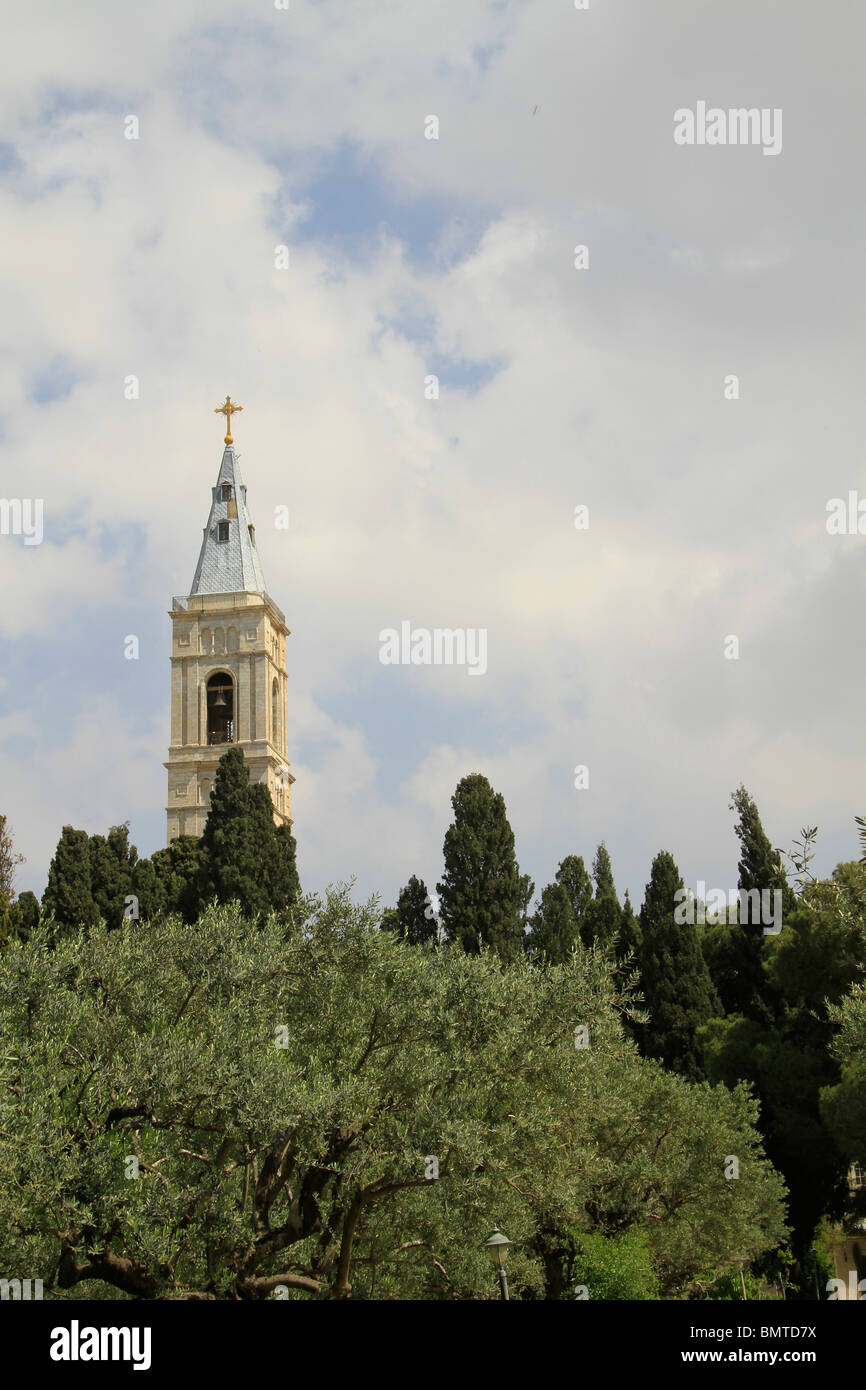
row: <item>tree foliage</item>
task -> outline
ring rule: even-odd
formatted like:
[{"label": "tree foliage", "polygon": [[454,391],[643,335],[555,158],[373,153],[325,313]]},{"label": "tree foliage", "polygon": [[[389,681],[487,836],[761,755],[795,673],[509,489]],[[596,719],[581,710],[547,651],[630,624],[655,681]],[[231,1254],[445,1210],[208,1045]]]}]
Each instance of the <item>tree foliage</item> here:
[{"label": "tree foliage", "polygon": [[[506,965],[492,951],[418,950],[377,926],[376,906],[354,907],[341,889],[290,914],[250,921],[235,906],[209,908],[192,927],[174,917],[52,938],[45,925],[0,957],[0,1006],[8,1028],[0,1074],[0,1258],[4,1268],[25,1268],[44,1278],[47,1297],[85,1297],[98,1288],[137,1298],[264,1299],[284,1289],[290,1297],[497,1298],[482,1240],[496,1222],[514,1242],[511,1278],[515,1297],[542,1296],[545,1270],[534,1240],[545,1221],[618,1239],[630,1230],[643,1231],[662,1293],[684,1293],[697,1270],[771,1248],[782,1236],[782,1185],[761,1154],[754,1104],[743,1090],[694,1086],[641,1059],[623,1034],[608,961],[602,952],[579,952],[566,965],[532,970],[521,957]],[[740,1181],[724,1181],[724,1157],[740,1154]],[[589,1048],[574,1047],[575,1020],[588,1026]]]},{"label": "tree foliage", "polygon": [[815,1226],[825,1212],[840,1214],[849,1200],[844,1175],[853,1155],[850,1149],[862,1116],[861,1077],[856,1062],[833,1038],[846,997],[861,978],[866,958],[866,867],[860,864],[840,864],[830,880],[816,880],[807,870],[813,832],[804,833],[805,848],[792,856],[802,888],[778,935],[766,938],[763,967],[768,995],[774,999],[773,1018],[735,1013],[714,1020],[699,1032],[709,1077],[732,1084],[747,1080],[759,1096],[768,1154],[786,1179],[796,1254],[802,1257]]},{"label": "tree foliage", "polygon": [[111,827],[107,836],[91,835],[88,844],[88,852],[90,872],[90,890],[95,916],[103,920],[111,928],[118,928],[123,920],[127,896],[132,892],[135,866],[138,858],[136,847],[129,844],[129,824]]},{"label": "tree foliage", "polygon": [[201,851],[198,837],[183,835],[175,838],[168,846],[153,853],[149,860],[139,860],[135,869],[134,890],[139,899],[141,917],[149,920],[160,913],[179,913],[187,923],[194,921],[198,910],[198,891]]},{"label": "tree foliage", "polygon": [[583,935],[583,926],[593,893],[592,881],[581,856],[568,855],[559,863],[554,880],[566,891],[573,919],[579,932]]},{"label": "tree foliage", "polygon": [[566,888],[559,882],[544,887],[537,908],[530,920],[530,930],[525,940],[526,948],[531,957],[545,960],[551,964],[560,964],[566,960],[574,949],[580,948],[580,935]]},{"label": "tree foliage", "polygon": [[585,945],[614,946],[621,930],[622,912],[616,893],[610,856],[603,841],[598,847],[593,862],[593,880],[595,887],[594,895],[587,905],[581,927],[581,934]]},{"label": "tree foliage", "polygon": [[644,1054],[660,1059],[667,1067],[695,1080],[704,1075],[701,1049],[696,1039],[696,1030],[718,1012],[719,1003],[701,953],[695,926],[687,922],[677,922],[677,892],[683,888],[682,879],[671,855],[663,850],[655,857],[640,916],[640,976],[648,1019],[638,1032]]},{"label": "tree foliage", "polygon": [[10,907],[15,899],[14,879],[17,866],[24,861],[23,856],[15,851],[13,839],[5,814],[0,814],[0,913]]},{"label": "tree foliage", "polygon": [[386,910],[382,918],[382,928],[392,930],[415,946],[433,943],[437,938],[437,922],[424,881],[412,875],[404,888],[400,891],[395,909]]},{"label": "tree foliage", "polygon": [[88,930],[97,920],[97,912],[91,886],[91,861],[88,833],[68,825],[63,827],[55,853],[49,867],[48,882],[42,901],[42,909],[53,918],[56,931]]},{"label": "tree foliage", "polygon": [[446,833],[444,844],[444,875],[437,887],[443,929],[448,940],[458,942],[464,951],[477,953],[484,944],[508,961],[522,953],[525,915],[533,887],[528,878],[520,874],[515,852],[514,835],[507,818],[504,797],[494,791],[487,779],[478,773],[462,778],[451,800],[455,818]]},{"label": "tree foliage", "polygon": [[288,827],[275,828],[272,801],[267,787],[261,783],[251,783],[242,748],[234,744],[222,755],[215,775],[208,816],[200,843],[195,899],[198,913],[213,898],[222,903],[237,901],[248,915],[255,916],[272,910],[281,911],[294,905],[300,893],[295,860],[295,841]]},{"label": "tree foliage", "polygon": [[866,986],[861,981],[836,1005],[830,1005],[828,1011],[829,1019],[839,1030],[832,1044],[832,1053],[840,1068],[840,1078],[836,1084],[825,1086],[820,1092],[820,1109],[822,1118],[837,1146],[848,1162],[858,1162],[866,1169]]},{"label": "tree foliage", "polygon": [[[773,1022],[779,1001],[763,968],[766,940],[761,922],[747,921],[740,912],[721,938],[722,949],[719,961],[720,976],[724,976],[725,1005],[729,1012],[739,1012],[763,1022]],[[740,844],[740,857],[738,867],[738,885],[741,890],[781,894],[781,910],[783,924],[796,906],[796,898],[787,880],[780,852],[772,847],[762,825],[756,804],[744,786],[740,785],[733,794],[730,806],[738,815],[735,831]]]},{"label": "tree foliage", "polygon": [[561,1299],[644,1300],[657,1298],[660,1291],[647,1235],[636,1227],[615,1236],[610,1236],[598,1231],[589,1232],[571,1228],[551,1251],[548,1266],[557,1260],[560,1266],[553,1286],[560,1290]]},{"label": "tree foliage", "polygon": [[639,919],[632,906],[629,893],[626,891],[622,912],[620,931],[616,944],[616,957],[618,962],[625,962],[632,958],[636,962],[640,953],[642,939]]}]

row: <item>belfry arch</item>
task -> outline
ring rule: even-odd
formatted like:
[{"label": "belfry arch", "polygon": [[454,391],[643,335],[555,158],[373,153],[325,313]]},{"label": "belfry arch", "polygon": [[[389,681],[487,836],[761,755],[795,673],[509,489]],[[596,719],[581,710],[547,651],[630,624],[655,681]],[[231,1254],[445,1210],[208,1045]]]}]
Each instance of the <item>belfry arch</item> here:
[{"label": "belfry arch", "polygon": [[232,676],[227,671],[220,671],[209,675],[206,684],[207,739],[208,746],[231,743],[235,741],[235,686]]}]

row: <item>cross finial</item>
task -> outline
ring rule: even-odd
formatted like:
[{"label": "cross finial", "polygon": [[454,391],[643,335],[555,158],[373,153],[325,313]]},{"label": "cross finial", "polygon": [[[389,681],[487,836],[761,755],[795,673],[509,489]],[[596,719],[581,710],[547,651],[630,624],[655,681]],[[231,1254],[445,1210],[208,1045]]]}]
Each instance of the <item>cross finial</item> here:
[{"label": "cross finial", "polygon": [[227,395],[225,402],[222,406],[214,409],[214,413],[221,413],[225,415],[227,423],[227,431],[224,442],[228,445],[233,442],[231,431],[231,417],[234,412],[242,411],[243,407],[231,402],[230,396]]}]

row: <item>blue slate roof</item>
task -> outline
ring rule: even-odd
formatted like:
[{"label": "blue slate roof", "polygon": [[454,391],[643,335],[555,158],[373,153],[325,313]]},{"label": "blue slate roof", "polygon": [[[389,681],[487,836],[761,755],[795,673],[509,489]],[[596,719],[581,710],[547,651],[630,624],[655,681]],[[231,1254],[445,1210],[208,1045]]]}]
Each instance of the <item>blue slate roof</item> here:
[{"label": "blue slate roof", "polygon": [[[265,593],[265,584],[246,504],[246,488],[242,482],[234,447],[231,443],[225,447],[216,484],[212,491],[212,502],[190,595],[245,592]],[[227,540],[218,540],[220,522],[228,524]],[[223,484],[231,486],[231,498],[223,499]]]}]

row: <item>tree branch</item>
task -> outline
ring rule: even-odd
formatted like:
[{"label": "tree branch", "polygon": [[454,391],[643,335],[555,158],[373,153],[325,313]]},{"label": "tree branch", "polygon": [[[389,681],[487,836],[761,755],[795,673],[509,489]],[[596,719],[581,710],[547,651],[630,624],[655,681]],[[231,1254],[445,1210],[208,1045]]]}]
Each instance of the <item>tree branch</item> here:
[{"label": "tree branch", "polygon": [[280,1274],[263,1277],[252,1276],[238,1281],[237,1290],[240,1298],[256,1299],[265,1298],[268,1294],[281,1285],[301,1289],[312,1294],[322,1293],[322,1283],[314,1278],[290,1272]]}]

